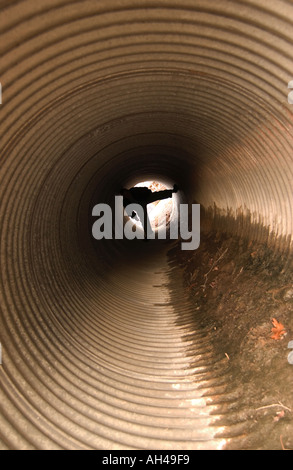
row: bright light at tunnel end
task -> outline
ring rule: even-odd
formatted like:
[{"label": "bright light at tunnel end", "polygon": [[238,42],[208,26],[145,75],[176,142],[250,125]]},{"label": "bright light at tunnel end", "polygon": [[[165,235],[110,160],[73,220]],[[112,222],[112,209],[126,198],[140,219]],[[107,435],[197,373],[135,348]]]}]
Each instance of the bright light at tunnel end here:
[{"label": "bright light at tunnel end", "polygon": [[[124,224],[124,217],[127,217],[127,213],[123,208],[123,196],[115,196],[114,225],[114,232],[113,229],[113,213],[110,205],[102,203],[97,204],[93,207],[92,216],[99,217],[93,224],[92,229],[92,235],[96,240],[109,239],[122,240],[124,237],[129,240],[138,239],[153,240],[156,238],[156,234],[148,224],[146,233],[129,219]],[[157,233],[157,239],[171,239],[176,240],[180,237],[182,239],[181,250],[194,250],[198,248],[200,243],[200,204],[191,204],[191,224],[189,224],[189,204],[174,204],[174,214],[169,223],[165,218],[160,225],[160,229]],[[129,209],[137,214],[142,226],[144,226],[144,211],[142,206],[138,204],[130,204],[127,208],[129,214]]]}]

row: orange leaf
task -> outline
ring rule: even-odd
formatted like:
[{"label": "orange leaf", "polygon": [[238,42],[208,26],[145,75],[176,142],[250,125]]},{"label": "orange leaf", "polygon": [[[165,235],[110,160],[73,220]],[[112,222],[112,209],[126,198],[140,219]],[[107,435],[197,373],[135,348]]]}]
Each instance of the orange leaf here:
[{"label": "orange leaf", "polygon": [[271,330],[272,333],[271,338],[277,340],[281,339],[284,334],[286,333],[284,325],[276,320],[275,318],[272,319],[273,327]]}]

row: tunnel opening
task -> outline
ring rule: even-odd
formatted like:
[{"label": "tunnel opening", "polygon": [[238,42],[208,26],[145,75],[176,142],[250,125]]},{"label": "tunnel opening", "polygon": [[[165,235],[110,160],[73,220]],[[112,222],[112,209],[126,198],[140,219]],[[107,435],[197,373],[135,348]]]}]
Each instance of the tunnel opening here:
[{"label": "tunnel opening", "polygon": [[[172,197],[167,199],[157,200],[148,204],[148,215],[151,227],[154,232],[159,232],[161,228],[167,228],[170,224],[170,220],[174,211]],[[159,181],[143,181],[136,184],[135,187],[145,187],[149,189],[153,192],[164,191],[171,188],[167,188],[164,184]],[[141,222],[137,216],[135,220],[138,225],[143,228]]]},{"label": "tunnel opening", "polygon": [[[179,235],[179,226],[180,203],[183,199],[183,192],[178,193],[178,185],[171,186],[161,181],[151,180],[136,183],[134,186],[128,189],[124,188],[120,191],[123,197],[124,214],[127,218],[126,223],[128,227],[124,225],[124,235],[132,240],[134,232],[137,239],[157,240],[178,239]],[[132,232],[129,237],[129,231]],[[137,203],[138,207],[134,207]]]},{"label": "tunnel opening", "polygon": [[[78,2],[25,0],[21,2],[5,2],[0,6],[3,92],[1,108],[0,215],[1,292],[0,447],[4,449],[158,449],[167,450],[292,448],[292,367],[287,358],[293,329],[292,260],[292,109],[287,100],[287,85],[291,79],[293,6],[284,1],[266,2],[261,0],[221,2],[162,0],[155,5],[127,0],[124,7],[117,0]],[[157,181],[171,189],[175,183],[184,190],[177,196],[179,201],[201,206],[201,239],[199,248],[190,252],[181,249],[181,240],[161,240],[148,244],[133,240],[94,240],[91,233],[93,205],[100,202],[112,205],[121,185],[130,187],[145,181]]]}]

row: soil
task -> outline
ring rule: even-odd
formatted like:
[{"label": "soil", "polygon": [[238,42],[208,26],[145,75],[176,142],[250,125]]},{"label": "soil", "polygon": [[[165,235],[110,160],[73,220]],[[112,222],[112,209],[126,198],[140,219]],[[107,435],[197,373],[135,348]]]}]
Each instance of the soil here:
[{"label": "soil", "polygon": [[[292,350],[288,349],[288,344],[293,338],[293,288],[292,271],[287,268],[287,256],[278,254],[267,246],[221,233],[213,232],[202,236],[199,248],[193,252],[181,250],[179,244],[170,252],[170,256],[181,266],[185,291],[194,308],[196,322],[201,324],[203,328],[210,327],[213,332],[211,338],[215,354],[225,358],[225,368],[229,378],[225,391],[225,399],[218,398],[222,418],[217,423],[227,429],[223,433],[228,440],[227,449],[293,450],[293,365],[289,363],[288,356]],[[272,338],[273,318],[283,325],[276,339]],[[223,368],[221,360],[218,367]]]}]

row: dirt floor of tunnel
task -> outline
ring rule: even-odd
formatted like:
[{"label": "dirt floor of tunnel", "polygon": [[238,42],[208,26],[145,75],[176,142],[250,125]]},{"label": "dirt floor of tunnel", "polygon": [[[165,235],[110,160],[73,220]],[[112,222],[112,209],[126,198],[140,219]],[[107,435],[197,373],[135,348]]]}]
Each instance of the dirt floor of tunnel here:
[{"label": "dirt floor of tunnel", "polygon": [[[183,282],[185,293],[192,305],[196,324],[211,331],[210,338],[214,353],[221,359],[214,367],[225,374],[225,393],[213,396],[213,403],[219,405],[217,412],[222,415],[217,424],[225,427],[224,435],[227,439],[226,449],[293,449],[293,369],[288,360],[288,342],[293,339],[293,285],[290,270],[283,270],[287,260],[260,243],[255,243],[221,233],[211,232],[202,236],[200,247],[193,252],[182,251],[179,244],[169,252],[169,264],[179,266],[179,270],[174,270],[170,280],[170,290],[174,289],[176,282]],[[274,318],[286,328],[284,332],[277,333],[276,338],[271,338]],[[174,304],[179,302],[174,292]]]}]

